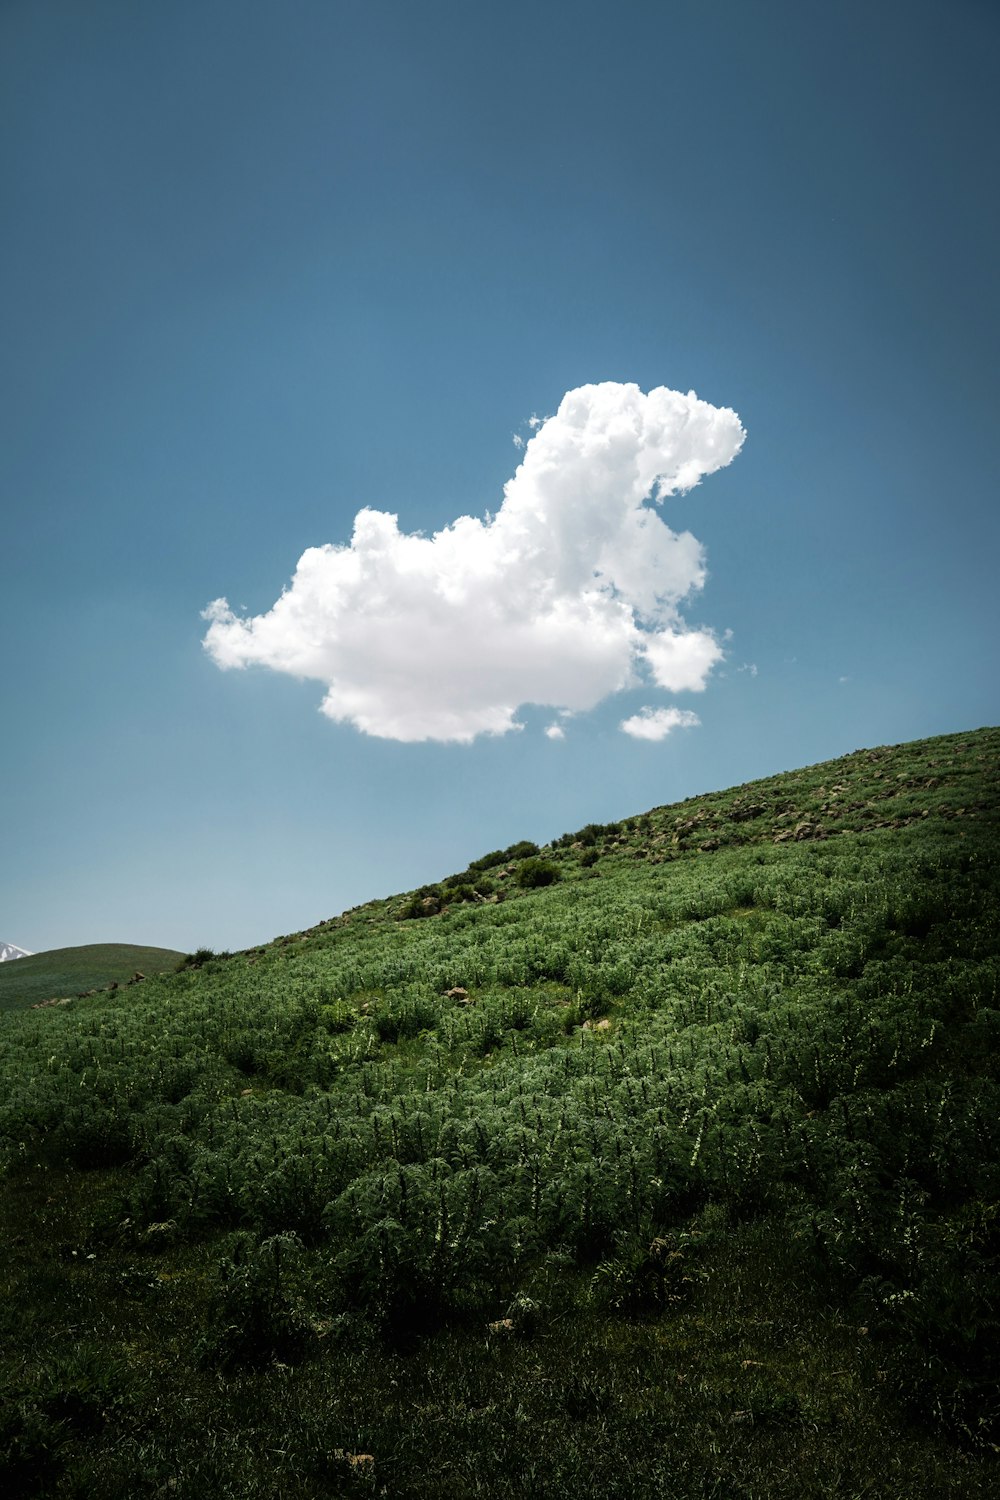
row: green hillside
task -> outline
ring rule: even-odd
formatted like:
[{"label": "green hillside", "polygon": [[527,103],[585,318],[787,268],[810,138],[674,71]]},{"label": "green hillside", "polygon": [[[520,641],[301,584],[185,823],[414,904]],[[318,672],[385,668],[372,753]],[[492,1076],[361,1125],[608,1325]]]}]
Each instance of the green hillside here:
[{"label": "green hillside", "polygon": [[1000,1488],[1000,1008],[999,730],[991,729],[871,751],[568,835],[550,846],[512,845],[431,886],[367,905],[244,954],[210,959],[119,993],[0,1017],[0,1265],[0,1481],[11,1495],[245,1497],[651,1497],[772,1500],[776,1497],[993,1497]]},{"label": "green hillside", "polygon": [[51,950],[0,964],[0,1010],[31,1006],[55,998],[74,997],[84,992],[127,983],[139,972],[144,976],[174,970],[184,955],[173,950],[125,944],[91,944],[82,946]]}]

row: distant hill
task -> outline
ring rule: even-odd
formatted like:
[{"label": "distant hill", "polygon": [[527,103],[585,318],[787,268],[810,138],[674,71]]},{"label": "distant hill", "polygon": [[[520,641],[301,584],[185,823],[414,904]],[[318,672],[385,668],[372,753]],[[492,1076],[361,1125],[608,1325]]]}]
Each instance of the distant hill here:
[{"label": "distant hill", "polygon": [[124,984],[138,972],[147,975],[174,970],[183,956],[180,952],[163,948],[121,944],[90,944],[27,955],[0,967],[0,1011],[25,1007],[55,998],[71,997],[90,990],[104,989],[113,983]]},{"label": "distant hill", "polygon": [[31,956],[29,950],[24,950],[12,944],[6,943],[0,943],[0,963]]}]

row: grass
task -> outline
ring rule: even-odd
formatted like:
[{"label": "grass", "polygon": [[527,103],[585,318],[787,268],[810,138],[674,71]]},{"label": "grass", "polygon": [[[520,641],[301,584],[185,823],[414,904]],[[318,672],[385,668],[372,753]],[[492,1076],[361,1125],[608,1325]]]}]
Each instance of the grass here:
[{"label": "grass", "polygon": [[[0,1018],[0,1267],[1,1477],[11,1495],[675,1497],[989,1497],[999,1489],[1000,977],[997,730],[859,754],[535,846],[514,846],[450,880],[368,905],[240,955],[214,957],[132,989]],[[524,861],[541,859],[560,873],[543,887],[520,880]]]},{"label": "grass", "polygon": [[138,971],[146,976],[174,970],[184,955],[169,949],[123,944],[92,944],[48,951],[0,964],[0,1011],[28,1007],[55,998],[74,997],[87,991],[104,989],[113,984],[126,985]]},{"label": "grass", "polygon": [[[610,1317],[590,1307],[585,1278],[553,1274],[534,1323],[502,1328],[502,1317],[461,1321],[411,1342],[371,1345],[356,1333],[330,1327],[310,1360],[237,1367],[222,1375],[198,1359],[199,1332],[212,1320],[213,1256],[207,1246],[96,1250],[86,1231],[94,1212],[120,1185],[103,1175],[82,1183],[53,1174],[17,1196],[24,1215],[19,1237],[2,1232],[8,1337],[36,1348],[7,1385],[12,1411],[35,1422],[21,1441],[21,1473],[8,1458],[8,1494],[261,1496],[387,1493],[393,1497],[684,1496],[786,1497],[992,1496],[997,1472],[991,1456],[964,1451],[909,1420],[887,1383],[884,1347],[831,1297],[804,1250],[768,1221],[742,1226],[698,1251],[684,1299],[664,1316]],[[14,1308],[32,1309],[27,1327]]]}]

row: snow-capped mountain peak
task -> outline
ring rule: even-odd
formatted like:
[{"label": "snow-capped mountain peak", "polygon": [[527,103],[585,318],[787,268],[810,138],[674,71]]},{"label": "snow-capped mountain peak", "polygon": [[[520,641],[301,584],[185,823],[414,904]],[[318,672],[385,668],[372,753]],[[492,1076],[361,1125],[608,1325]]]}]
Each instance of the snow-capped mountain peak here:
[{"label": "snow-capped mountain peak", "polygon": [[14,945],[6,943],[0,943],[0,962],[22,958],[31,955],[28,950],[24,950]]}]

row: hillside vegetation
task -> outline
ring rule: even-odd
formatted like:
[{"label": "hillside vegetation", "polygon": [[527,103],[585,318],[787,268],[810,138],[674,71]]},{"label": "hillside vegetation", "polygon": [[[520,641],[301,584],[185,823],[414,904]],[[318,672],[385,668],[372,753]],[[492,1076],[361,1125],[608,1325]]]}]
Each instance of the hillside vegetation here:
[{"label": "hillside vegetation", "polygon": [[0,964],[0,1011],[41,1004],[46,1001],[76,997],[86,992],[126,984],[138,974],[142,977],[176,969],[184,955],[173,950],[125,944],[91,944],[81,946],[51,950]]},{"label": "hillside vegetation", "polygon": [[688,1497],[989,1497],[999,1492],[1000,1016],[997,729],[874,750],[570,835],[541,850],[527,843],[485,856],[449,880],[366,906],[243,954],[198,962],[128,991],[0,1018],[0,1153],[3,1157],[0,1470],[7,1494],[95,1496]]}]

